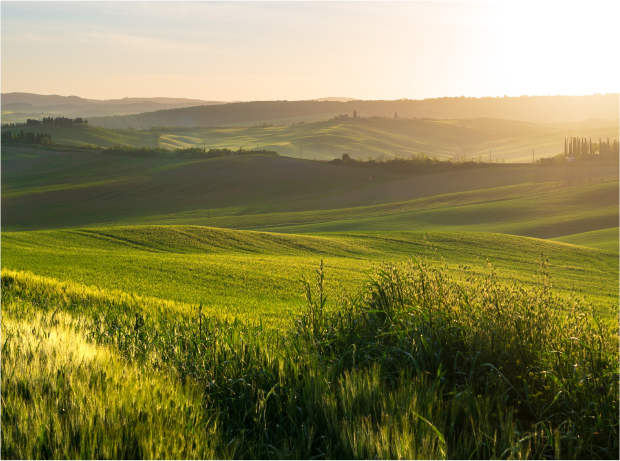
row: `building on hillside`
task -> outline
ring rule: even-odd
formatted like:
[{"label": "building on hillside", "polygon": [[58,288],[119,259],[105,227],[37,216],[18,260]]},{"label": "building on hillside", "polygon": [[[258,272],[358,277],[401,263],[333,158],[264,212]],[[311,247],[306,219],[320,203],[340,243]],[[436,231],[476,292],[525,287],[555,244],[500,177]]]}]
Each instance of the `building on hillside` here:
[{"label": "building on hillside", "polygon": [[37,119],[27,119],[27,121],[26,125],[29,126],[41,125],[41,122]]}]

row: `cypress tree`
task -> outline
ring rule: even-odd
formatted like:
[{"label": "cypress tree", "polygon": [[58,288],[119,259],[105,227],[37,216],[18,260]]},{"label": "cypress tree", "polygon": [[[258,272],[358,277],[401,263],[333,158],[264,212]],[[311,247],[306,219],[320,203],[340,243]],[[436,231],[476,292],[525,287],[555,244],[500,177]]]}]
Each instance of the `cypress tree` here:
[{"label": "cypress tree", "polygon": [[567,138],[565,138],[564,151],[564,155],[566,158],[567,154]]}]

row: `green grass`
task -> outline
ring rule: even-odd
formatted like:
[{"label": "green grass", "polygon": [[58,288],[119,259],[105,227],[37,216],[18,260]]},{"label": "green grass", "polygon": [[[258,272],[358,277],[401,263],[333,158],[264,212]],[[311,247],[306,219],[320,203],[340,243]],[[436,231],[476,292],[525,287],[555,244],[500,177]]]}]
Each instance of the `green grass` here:
[{"label": "green grass", "polygon": [[343,297],[337,305],[326,304],[322,264],[316,286],[307,285],[307,302],[294,326],[278,332],[210,319],[200,311],[187,315],[156,309],[149,304],[77,291],[20,273],[2,272],[2,456],[40,458],[98,457],[135,458],[365,458],[618,458],[618,396],[617,329],[599,326],[587,305],[555,295],[542,263],[532,287],[500,283],[493,273],[480,277],[466,270],[461,281],[419,261],[406,265],[386,264],[376,270],[363,293]]},{"label": "green grass", "polygon": [[604,229],[588,232],[570,235],[553,239],[553,240],[566,243],[600,249],[617,253],[619,249],[619,231],[618,226],[614,228]]},{"label": "green grass", "polygon": [[[405,175],[395,172],[334,165],[298,159],[254,156],[207,159],[143,159],[105,156],[88,152],[48,152],[37,149],[2,147],[2,194],[5,230],[144,224],[190,224],[252,229],[276,228],[289,232],[295,231],[291,226],[310,225],[313,232],[333,229],[335,224],[357,230],[391,230],[448,229],[453,215],[453,224],[461,229],[503,232],[544,237],[557,237],[574,233],[612,227],[608,222],[614,210],[604,209],[611,186],[602,186],[594,192],[586,192],[585,185],[618,179],[617,171],[604,165],[590,170],[588,166],[495,165],[467,170],[418,175]],[[548,210],[544,195],[563,190],[568,191],[565,199],[561,194],[549,197],[559,208],[549,214],[560,220],[552,233],[540,230]],[[518,220],[496,210],[511,203],[520,208]],[[458,213],[458,207],[469,204],[484,207],[469,217]],[[587,208],[590,216],[581,216],[586,195],[593,201]],[[576,220],[583,223],[566,230],[560,228]],[[524,212],[528,220],[538,222],[520,223]],[[491,222],[497,213],[497,223]]]},{"label": "green grass", "polygon": [[[268,231],[297,233],[320,232],[344,232],[362,230],[385,231],[408,230],[426,231],[440,230],[496,232],[546,238],[609,227],[618,222],[618,182],[611,182],[598,185],[576,188],[566,191],[551,192],[530,197],[516,198],[455,206],[448,206],[397,213],[385,213],[379,216],[347,218],[347,210],[340,214],[340,218],[331,220],[329,214],[322,219],[317,217],[318,223],[282,226],[258,225],[252,226]],[[331,216],[337,216],[337,212],[331,212]]]},{"label": "green grass", "polygon": [[263,317],[265,322],[281,325],[287,323],[299,304],[301,281],[323,258],[328,273],[327,286],[333,292],[358,290],[367,279],[366,272],[380,261],[403,261],[412,256],[431,258],[455,273],[460,273],[466,266],[483,272],[488,270],[486,258],[495,264],[500,278],[527,284],[533,282],[523,274],[530,272],[541,252],[550,258],[550,269],[558,289],[567,295],[580,298],[585,297],[601,306],[601,315],[608,317],[617,307],[617,253],[536,239],[496,234],[449,232],[354,233],[308,236],[263,233],[187,226],[139,226],[76,230],[3,233],[3,268],[27,271],[69,283],[74,283],[192,305],[202,304],[216,316],[225,313],[245,319]]},{"label": "green grass", "polygon": [[[605,167],[495,164],[472,170],[413,176],[288,158],[142,159],[2,146],[2,458],[10,458],[514,458],[618,458],[618,173]],[[317,285],[303,282],[319,268]],[[441,135],[457,128],[437,124]],[[278,232],[257,232],[230,228],[269,229]],[[333,136],[328,143],[349,142]]]},{"label": "green grass", "polygon": [[[110,347],[94,345],[84,334],[84,324],[64,312],[50,317],[34,311],[31,303],[15,300],[11,306],[2,307],[3,362],[2,387],[2,457],[17,459],[76,458],[83,459],[113,459],[212,458],[214,453],[210,446],[216,431],[211,430],[197,438],[196,430],[204,426],[210,419],[201,406],[201,390],[194,384],[182,385],[168,375],[127,363]],[[15,310],[30,310],[31,316],[10,315]]]}]

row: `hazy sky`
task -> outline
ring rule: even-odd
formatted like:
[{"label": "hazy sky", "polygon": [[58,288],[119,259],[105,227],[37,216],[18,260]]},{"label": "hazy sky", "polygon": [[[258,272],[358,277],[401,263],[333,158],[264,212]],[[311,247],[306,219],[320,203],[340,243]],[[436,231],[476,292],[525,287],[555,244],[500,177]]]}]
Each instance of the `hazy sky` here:
[{"label": "hazy sky", "polygon": [[538,94],[588,94],[620,91],[618,31],[619,2],[521,1],[476,2],[5,2],[1,3],[2,92],[29,92],[45,94],[75,95],[97,99],[164,96],[220,100],[293,100],[332,96],[345,96],[363,99],[381,99]]}]

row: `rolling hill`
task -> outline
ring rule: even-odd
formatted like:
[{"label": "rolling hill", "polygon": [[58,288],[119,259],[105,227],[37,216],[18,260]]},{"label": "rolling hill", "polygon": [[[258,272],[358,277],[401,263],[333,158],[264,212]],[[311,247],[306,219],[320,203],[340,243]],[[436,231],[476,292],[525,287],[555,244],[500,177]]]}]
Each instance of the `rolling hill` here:
[{"label": "rolling hill", "polygon": [[88,125],[62,126],[46,126],[39,129],[50,133],[55,143],[66,145],[88,144],[106,147],[119,144],[135,147],[161,147],[172,150],[179,148],[197,147],[202,148],[258,148],[273,150],[284,156],[331,160],[347,153],[353,158],[408,157],[413,154],[424,153],[442,158],[466,157],[470,159],[479,157],[487,161],[491,147],[493,161],[531,162],[533,150],[536,158],[546,157],[562,151],[566,135],[592,138],[593,142],[608,138],[615,139],[619,137],[618,126],[583,126],[578,129],[560,128],[520,121],[481,118],[476,119],[427,120],[389,119],[334,120],[274,127],[171,128],[143,131],[106,129]]},{"label": "rolling hill", "polygon": [[321,259],[326,263],[327,289],[331,291],[356,291],[367,281],[367,272],[379,261],[404,261],[413,256],[445,266],[453,273],[460,274],[466,268],[489,274],[487,258],[494,264],[499,278],[530,285],[541,253],[550,259],[549,269],[557,291],[597,302],[605,318],[614,312],[610,309],[617,301],[618,255],[607,251],[524,237],[474,232],[367,232],[300,236],[191,226],[138,226],[23,232],[8,232],[3,235],[3,267],[27,271],[61,281],[96,287],[111,292],[115,291],[195,306],[200,303],[214,315],[254,318],[262,316],[268,323],[284,325],[301,301],[302,280],[314,271]]},{"label": "rolling hill", "polygon": [[596,248],[612,252],[619,252],[619,228],[615,228],[603,229],[594,231],[570,235],[553,239],[555,241],[593,248]]},{"label": "rolling hill", "polygon": [[[323,159],[340,158],[344,152],[354,158],[407,156],[422,153],[443,158],[465,157],[474,158],[481,156],[487,161],[490,147],[495,161],[528,162],[532,160],[532,149],[538,158],[554,155],[563,150],[564,138],[573,131],[519,121],[494,119],[415,120],[407,119],[363,119],[345,121],[335,120],[278,127],[219,128],[191,129],[179,131],[161,129],[160,144],[167,148],[242,146],[248,148],[259,147],[277,151],[281,155],[296,157]],[[618,126],[585,128],[578,131],[579,136],[592,138],[597,142],[599,138],[618,139]]]},{"label": "rolling hill", "polygon": [[[3,407],[16,430],[3,432],[4,457],[41,457],[166,458],[262,458],[266,437],[259,441],[261,449],[227,451],[240,432],[265,434],[265,420],[274,428],[268,446],[306,446],[305,428],[321,427],[326,419],[339,429],[350,423],[338,413],[361,409],[353,421],[372,421],[368,411],[384,396],[380,425],[371,423],[382,436],[396,423],[411,429],[394,442],[400,449],[402,440],[444,440],[441,432],[461,441],[469,420],[476,438],[461,451],[406,452],[405,458],[471,457],[471,447],[508,433],[512,437],[497,451],[483,452],[481,459],[508,453],[524,458],[554,453],[546,450],[515,452],[516,443],[539,436],[541,424],[530,418],[551,409],[559,428],[579,423],[563,440],[599,436],[601,450],[577,452],[609,455],[617,437],[618,215],[618,163],[445,163],[445,172],[399,171],[260,154],[201,159],[170,155],[148,158],[110,156],[90,149],[50,150],[11,143],[2,146],[2,365],[12,373],[2,373]],[[152,143],[154,133],[124,131],[129,142]],[[192,443],[199,432],[220,445],[220,451]],[[287,422],[299,439],[277,435]],[[314,418],[327,408],[332,412],[315,426],[307,426]],[[81,134],[113,135],[117,133],[88,127]],[[550,423],[555,439],[555,457],[559,459],[559,432]],[[356,439],[368,438],[370,425],[362,425]],[[334,441],[334,431],[323,431],[317,439]],[[87,451],[104,443],[116,451]],[[357,450],[330,457],[353,458]],[[158,445],[174,446],[164,456]],[[40,434],[33,443],[22,434]],[[138,446],[138,432],[148,442]],[[292,458],[311,458],[292,451]]]},{"label": "rolling hill", "polygon": [[283,157],[245,156],[205,159],[112,157],[90,152],[56,152],[15,147],[2,147],[2,201],[5,226],[13,230],[125,224],[186,224],[248,229],[269,229],[281,232],[317,232],[343,230],[480,230],[549,238],[618,226],[618,171],[605,165],[562,164],[558,165],[506,164],[478,164],[472,169],[413,175]]},{"label": "rolling hill", "polygon": [[497,118],[541,123],[558,123],[598,118],[618,120],[619,102],[618,94],[583,96],[546,96],[490,98],[445,98],[418,100],[372,101],[258,101],[239,103],[231,103],[214,106],[200,106],[177,109],[163,110],[131,116],[97,117],[90,120],[95,125],[108,128],[146,128],[162,126],[167,127],[245,125],[267,122],[276,124],[327,120],[341,114],[354,115],[354,111],[361,117],[387,117],[426,118],[448,119],[465,118]]},{"label": "rolling hill", "polygon": [[207,101],[196,99],[155,97],[151,98],[139,98],[135,97],[118,99],[100,100],[88,99],[75,96],[44,95],[29,93],[2,93],[1,97],[2,107],[2,122],[24,122],[28,118],[40,118],[44,116],[63,116],[73,118],[78,117],[87,118],[97,116],[109,116],[134,114],[159,110],[190,107],[197,105],[223,104],[219,101]]}]

